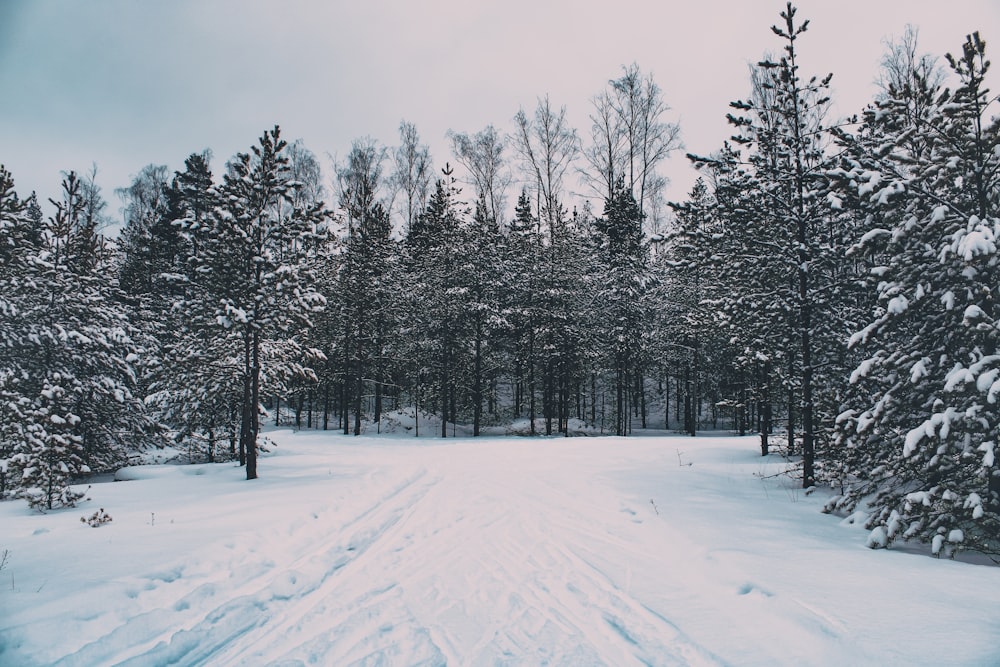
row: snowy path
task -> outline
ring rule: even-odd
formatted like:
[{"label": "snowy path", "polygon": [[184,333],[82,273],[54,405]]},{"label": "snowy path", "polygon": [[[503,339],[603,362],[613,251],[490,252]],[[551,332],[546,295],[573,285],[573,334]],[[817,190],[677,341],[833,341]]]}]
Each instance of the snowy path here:
[{"label": "snowy path", "polygon": [[[863,532],[816,513],[817,499],[803,497],[784,479],[762,481],[753,475],[776,467],[753,455],[753,441],[736,439],[653,439],[489,440],[415,445],[398,441],[363,441],[278,433],[279,450],[262,461],[262,480],[244,483],[231,465],[140,470],[142,481],[95,486],[91,494],[116,520],[96,531],[79,525],[79,513],[40,517],[5,504],[0,520],[14,528],[11,590],[0,594],[0,664],[427,665],[686,665],[984,664],[999,663],[1000,569],[863,549]],[[70,565],[63,562],[69,549],[80,554]]]}]

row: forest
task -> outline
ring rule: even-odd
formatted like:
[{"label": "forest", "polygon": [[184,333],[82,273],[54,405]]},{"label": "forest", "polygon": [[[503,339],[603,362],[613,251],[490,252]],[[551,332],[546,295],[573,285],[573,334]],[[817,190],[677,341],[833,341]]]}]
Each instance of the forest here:
[{"label": "forest", "polygon": [[420,437],[446,437],[524,423],[524,435],[555,436],[589,431],[624,436],[646,429],[756,433],[762,455],[780,449],[803,488],[834,488],[827,512],[846,513],[868,506],[875,547],[912,539],[945,548],[1000,554],[1000,473],[995,456],[1000,429],[1000,265],[1000,122],[987,81],[986,43],[977,32],[944,56],[921,53],[915,29],[886,47],[876,97],[853,117],[831,118],[830,73],[811,73],[797,51],[808,25],[789,3],[772,29],[776,51],[750,68],[747,96],[727,109],[733,135],[711,155],[688,155],[702,175],[684,202],[665,202],[664,160],[682,150],[680,126],[669,120],[668,95],[634,63],[591,99],[591,127],[580,133],[547,97],[513,117],[510,128],[448,134],[452,155],[433,159],[414,125],[403,120],[395,147],[358,138],[325,183],[320,159],[300,141],[288,141],[276,125],[222,165],[197,147],[180,169],[151,164],[113,193],[121,202],[120,235],[105,236],[111,207],[93,175],[68,171],[51,197],[17,192],[15,176],[0,166],[0,498],[21,498],[40,511],[72,505],[82,497],[70,485],[86,474],[125,466],[135,452],[168,444],[188,449],[194,461],[238,461],[256,479],[262,424],[285,419],[297,427],[362,435],[406,414]]}]

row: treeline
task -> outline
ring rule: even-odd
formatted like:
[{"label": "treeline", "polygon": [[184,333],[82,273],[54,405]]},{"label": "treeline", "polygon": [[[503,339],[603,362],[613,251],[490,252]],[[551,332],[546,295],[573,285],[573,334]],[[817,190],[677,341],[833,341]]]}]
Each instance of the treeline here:
[{"label": "treeline", "polygon": [[[870,508],[873,547],[900,537],[931,541],[936,553],[962,548],[998,552],[1000,485],[994,454],[1000,381],[996,314],[1000,131],[986,84],[985,43],[974,33],[946,65],[919,51],[914,30],[885,53],[878,97],[857,118],[830,122],[829,79],[804,75],[796,46],[807,29],[789,4],[773,30],[783,50],[751,67],[749,97],[731,104],[732,141],[710,156],[690,156],[704,173],[685,203],[666,205],[661,165],[680,139],[657,84],[633,65],[592,100],[591,131],[585,142],[547,98],[515,116],[513,132],[450,133],[454,165],[437,170],[414,125],[403,122],[395,148],[359,139],[341,162],[328,192],[315,154],[271,130],[213,175],[209,153],[192,154],[179,172],[151,164],[118,193],[124,203],[124,228],[115,244],[98,232],[105,205],[93,180],[68,174],[54,215],[45,219],[35,197],[18,199],[10,174],[0,171],[0,342],[0,493],[16,492],[43,507],[74,502],[65,481],[81,472],[118,466],[132,449],[168,436],[197,450],[205,460],[238,459],[254,478],[260,421],[283,410],[300,426],[355,433],[380,426],[388,413],[435,417],[436,436],[468,423],[476,436],[485,427],[523,420],[529,434],[569,434],[574,423],[621,435],[649,426],[694,432],[710,423],[758,433],[763,455],[778,445],[799,470],[804,487],[827,484],[838,490],[829,511]],[[600,212],[566,194],[578,181],[590,188]]]},{"label": "treeline", "polygon": [[[108,208],[93,178],[67,173],[54,216],[45,218],[35,196],[19,198],[10,172],[1,172],[2,293],[2,493],[25,495],[34,506],[50,508],[79,499],[66,485],[74,476],[122,465],[135,450],[172,441],[203,461],[235,459],[255,478],[259,428],[264,418],[294,412],[296,425],[355,433],[380,426],[387,411],[406,411],[416,419],[434,414],[442,438],[462,422],[478,435],[484,427],[525,419],[528,433],[569,434],[571,419],[623,436],[648,418],[648,391],[669,381],[666,356],[657,357],[645,314],[652,311],[657,281],[643,222],[662,223],[664,181],[656,169],[678,144],[676,126],[662,119],[667,108],[653,79],[631,65],[595,101],[594,139],[586,149],[562,110],[541,99],[533,113],[520,112],[510,136],[489,127],[475,134],[450,134],[454,160],[465,175],[461,185],[451,165],[437,171],[413,124],[402,122],[396,148],[358,139],[336,169],[332,192],[327,192],[318,159],[299,142],[287,143],[276,126],[214,174],[209,151],[192,154],[179,172],[151,164],[116,193],[123,203],[123,231],[113,242],[101,234]],[[584,163],[592,163],[590,186],[606,194],[604,216],[566,208],[566,183]],[[525,182],[510,216],[507,202],[515,176]]]}]

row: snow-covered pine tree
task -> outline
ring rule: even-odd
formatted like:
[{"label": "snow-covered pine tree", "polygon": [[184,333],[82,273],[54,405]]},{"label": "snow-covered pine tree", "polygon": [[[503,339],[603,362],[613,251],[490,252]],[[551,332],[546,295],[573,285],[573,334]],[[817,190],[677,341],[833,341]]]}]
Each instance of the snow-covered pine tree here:
[{"label": "snow-covered pine tree", "polygon": [[602,335],[605,343],[613,353],[610,359],[615,395],[615,431],[617,435],[628,435],[631,430],[631,416],[641,395],[634,390],[635,385],[641,387],[643,372],[643,316],[644,298],[650,286],[652,275],[649,269],[649,251],[643,235],[643,217],[636,199],[620,178],[610,198],[605,201],[604,216],[596,220],[596,227],[601,236],[601,244],[605,282],[601,295],[608,317]]},{"label": "snow-covered pine tree", "polygon": [[[57,372],[49,374],[37,398],[30,405],[30,409],[20,413],[20,442],[10,462],[13,468],[20,472],[21,494],[32,508],[50,510],[60,507],[73,507],[86,493],[70,489],[69,482],[71,477],[89,473],[92,469],[83,461],[84,441],[77,428],[81,420],[66,402],[79,387],[69,378],[64,378]],[[71,391],[67,393],[66,384],[70,385]]]},{"label": "snow-covered pine tree", "polygon": [[35,232],[33,215],[13,197],[9,174],[3,171],[4,192],[2,236],[6,261],[0,275],[4,295],[0,314],[6,321],[0,355],[0,387],[5,415],[2,438],[9,463],[10,478],[34,506],[52,507],[79,499],[65,487],[72,476],[91,470],[107,470],[125,461],[128,450],[142,445],[148,425],[141,402],[133,396],[135,381],[132,365],[136,358],[130,328],[112,283],[103,240],[97,233],[99,212],[102,206],[92,182],[87,190],[73,172],[63,180],[63,197],[54,203],[57,209],[41,236]]},{"label": "snow-covered pine tree", "polygon": [[405,356],[413,361],[412,394],[420,403],[433,411],[439,409],[442,416],[441,436],[446,438],[448,420],[455,421],[458,402],[456,376],[459,363],[461,334],[459,330],[462,305],[457,280],[457,270],[460,230],[467,212],[458,200],[459,191],[450,166],[446,165],[442,171],[443,177],[437,180],[424,212],[415,219],[406,239],[406,259],[408,292],[404,328],[408,335],[409,344]]},{"label": "snow-covered pine tree", "polygon": [[234,331],[239,337],[239,362],[242,397],[240,404],[240,447],[246,458],[246,479],[257,478],[257,436],[259,432],[262,382],[273,385],[264,389],[280,390],[284,381],[296,374],[313,375],[312,369],[301,362],[307,351],[303,348],[301,334],[311,326],[310,316],[323,307],[324,298],[315,290],[310,275],[311,263],[327,213],[322,203],[312,202],[303,207],[290,206],[297,183],[292,180],[285,151],[287,146],[277,127],[263,134],[250,153],[240,153],[230,162],[223,183],[216,188],[215,205],[204,224],[196,220],[185,231],[191,233],[197,248],[195,256],[198,302],[192,305],[193,329],[214,328],[221,336]]},{"label": "snow-covered pine tree", "polygon": [[229,456],[235,458],[241,396],[239,344],[235,331],[224,331],[203,321],[212,285],[198,274],[201,238],[207,233],[216,195],[209,163],[209,152],[205,151],[187,157],[184,171],[177,171],[165,191],[165,211],[153,221],[148,233],[148,258],[152,291],[147,297],[139,296],[153,322],[142,321],[157,350],[155,358],[141,367],[148,387],[146,401],[160,420],[176,432],[180,444],[198,442],[208,461],[220,459],[219,440],[229,440]]},{"label": "snow-covered pine tree", "polygon": [[337,301],[329,307],[339,309],[339,326],[342,336],[339,342],[340,354],[335,357],[342,362],[341,410],[345,435],[350,431],[347,415],[352,411],[354,415],[353,435],[360,435],[365,408],[363,399],[369,386],[374,396],[374,421],[380,422],[384,389],[386,385],[387,367],[385,356],[394,328],[393,288],[395,244],[391,238],[391,226],[387,207],[379,200],[385,151],[370,140],[355,141],[345,163],[338,171],[338,180],[341,188],[340,201],[347,224],[344,252],[340,257]]},{"label": "snow-covered pine tree", "polygon": [[914,76],[903,88],[890,87],[888,94],[866,113],[864,129],[855,137],[841,138],[849,157],[837,175],[847,195],[860,198],[867,214],[884,225],[867,233],[857,247],[881,261],[876,267],[878,306],[869,322],[850,341],[865,357],[851,376],[852,389],[838,423],[839,442],[847,449],[848,471],[856,482],[831,506],[849,510],[867,503],[872,511],[870,546],[886,546],[897,538],[929,541],[935,554],[966,548],[1000,554],[1000,477],[995,454],[1000,430],[996,403],[1000,390],[997,288],[1000,283],[1000,256],[996,245],[1000,229],[1000,119],[991,116],[996,98],[991,97],[984,81],[989,69],[984,42],[977,32],[967,38],[960,56],[947,58],[958,84],[954,91],[940,88],[927,76]]},{"label": "snow-covered pine tree", "polygon": [[[501,296],[502,254],[500,250],[503,242],[498,219],[492,217],[494,209],[482,195],[477,201],[475,212],[470,223],[461,227],[459,238],[460,247],[456,268],[457,278],[462,300],[460,330],[464,332],[470,348],[468,394],[472,408],[473,436],[479,436],[483,422],[483,405],[487,397],[487,388],[492,386],[498,364],[497,354],[500,335],[507,323],[499,304]],[[491,398],[490,403],[495,405],[495,399]]]},{"label": "snow-covered pine tree", "polygon": [[28,203],[18,198],[11,173],[0,164],[0,498],[4,497],[10,489],[20,487],[19,479],[9,480],[10,460],[26,437],[24,412],[30,408],[31,397],[25,395],[22,384],[28,374],[23,365],[25,361],[20,355],[24,344],[21,314],[26,302],[39,295],[35,259],[41,250],[41,227],[36,228],[28,210]]},{"label": "snow-covered pine tree", "polygon": [[[746,284],[753,271],[761,266],[759,262],[749,262],[740,249],[747,248],[741,235],[747,232],[735,207],[723,205],[700,177],[684,204],[674,204],[676,219],[673,231],[663,239],[653,267],[659,277],[654,344],[669,388],[669,373],[673,372],[676,384],[675,399],[677,418],[687,433],[695,436],[698,407],[702,397],[712,393],[710,387],[718,384],[704,370],[714,367],[721,369],[730,364],[745,361],[743,351],[763,349],[760,345],[745,345],[749,336],[772,330],[739,319],[741,315],[754,316],[753,310],[744,307],[746,298],[753,294]],[[722,177],[713,179],[718,183],[729,183]],[[736,348],[736,342],[743,342],[746,347]],[[669,429],[669,417],[665,414],[665,421]]]},{"label": "snow-covered pine tree", "polygon": [[739,115],[730,115],[729,120],[740,132],[734,139],[744,150],[747,170],[734,172],[754,182],[751,191],[759,194],[761,208],[744,212],[746,218],[763,224],[755,245],[770,247],[768,254],[776,271],[775,284],[787,285],[775,302],[777,307],[789,313],[791,320],[790,337],[780,345],[789,352],[788,361],[792,368],[793,387],[797,392],[802,434],[803,487],[815,484],[816,404],[815,367],[817,363],[815,329],[819,316],[814,305],[818,287],[813,271],[819,254],[817,230],[823,227],[830,207],[821,195],[825,184],[825,133],[822,122],[830,100],[826,95],[831,77],[804,79],[801,73],[796,42],[808,27],[808,21],[796,23],[796,8],[789,2],[781,13],[783,23],[772,27],[772,31],[784,41],[783,54],[778,60],[766,59],[758,63],[756,71],[760,78],[750,99],[731,103]]},{"label": "snow-covered pine tree", "polygon": [[522,190],[515,207],[515,214],[510,224],[503,248],[502,294],[503,299],[501,309],[507,324],[507,346],[513,384],[513,398],[512,413],[515,417],[528,416],[530,434],[535,435],[537,382],[536,365],[538,328],[541,315],[536,287],[541,249],[539,221],[532,213],[531,200],[526,190]]}]

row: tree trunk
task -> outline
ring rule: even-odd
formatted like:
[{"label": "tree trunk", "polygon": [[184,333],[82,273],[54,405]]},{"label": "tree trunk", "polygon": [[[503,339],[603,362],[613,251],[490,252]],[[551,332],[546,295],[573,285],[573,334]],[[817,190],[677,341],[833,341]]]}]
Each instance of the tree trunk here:
[{"label": "tree trunk", "polygon": [[257,479],[257,438],[259,430],[259,416],[258,412],[260,381],[260,331],[255,327],[252,334],[252,358],[251,381],[251,393],[249,423],[249,435],[246,447],[247,456],[246,467],[246,476],[247,480]]},{"label": "tree trunk", "polygon": [[637,380],[640,404],[641,426],[642,430],[647,428],[647,407],[645,387],[645,381],[644,374],[637,368]]},{"label": "tree trunk", "polygon": [[768,436],[770,432],[772,415],[771,410],[770,384],[771,372],[770,361],[766,361],[763,368],[762,391],[762,404],[759,410],[761,449],[762,456],[767,456],[769,452],[769,447]]},{"label": "tree trunk", "polygon": [[535,378],[534,347],[534,328],[532,324],[529,334],[529,342],[528,359],[529,369],[528,390],[529,394],[528,398],[529,408],[529,429],[532,436],[536,435],[535,423],[536,411],[535,393],[536,395]]},{"label": "tree trunk", "polygon": [[597,388],[596,373],[592,371],[591,376],[591,417],[590,421],[592,426],[597,424],[596,414],[597,406]]},{"label": "tree trunk", "polygon": [[473,394],[474,406],[473,404],[474,414],[473,435],[477,438],[480,434],[483,392],[482,387],[482,325],[481,318],[477,318],[476,327],[476,333],[474,359],[474,383]]},{"label": "tree trunk", "polygon": [[239,444],[239,464],[244,467],[247,463],[248,443],[251,429],[250,420],[251,413],[250,406],[252,399],[252,383],[251,342],[249,332],[244,337],[244,365],[243,388],[243,397],[241,413],[241,422]]},{"label": "tree trunk", "polygon": [[330,398],[330,390],[329,383],[325,381],[324,386],[323,409],[323,429],[324,431],[328,430],[329,422]]},{"label": "tree trunk", "polygon": [[[790,385],[787,398],[788,404],[787,427],[788,446],[788,455],[792,455],[795,451],[794,440],[794,419],[795,397],[794,388]],[[790,354],[789,359],[789,378],[794,378],[794,364]]]},{"label": "tree trunk", "polygon": [[441,435],[442,439],[447,437],[448,400],[449,376],[449,368],[448,349],[446,344],[443,349],[441,377],[441,387],[440,391],[441,399],[441,410],[442,416]]}]

